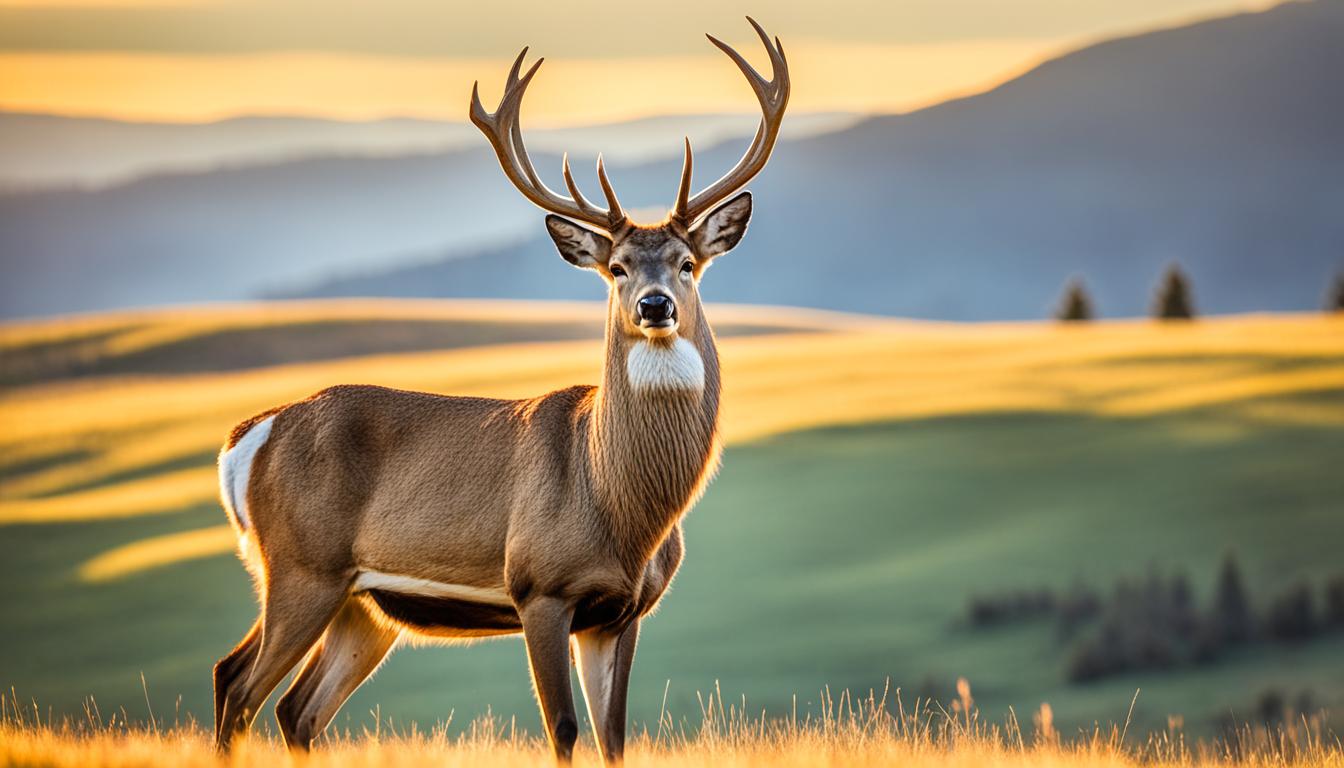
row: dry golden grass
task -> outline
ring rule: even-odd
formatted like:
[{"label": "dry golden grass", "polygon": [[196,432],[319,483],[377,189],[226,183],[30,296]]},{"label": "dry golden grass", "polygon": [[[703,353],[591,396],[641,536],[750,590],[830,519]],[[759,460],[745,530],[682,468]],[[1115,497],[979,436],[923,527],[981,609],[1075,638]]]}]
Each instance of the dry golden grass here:
[{"label": "dry golden grass", "polygon": [[0,522],[18,523],[29,522],[76,522],[85,520],[127,517],[175,511],[210,497],[209,487],[218,483],[214,468],[204,467],[170,472],[89,490],[78,491],[35,499],[6,500]]},{"label": "dry golden grass", "polygon": [[[1306,766],[1329,768],[1344,766],[1344,754],[1337,736],[1322,732],[1319,721],[1307,718],[1272,730],[1245,728],[1215,742],[1187,743],[1176,722],[1168,731],[1140,737],[1121,724],[1065,738],[1054,730],[1048,704],[1024,726],[1011,711],[1003,725],[985,723],[970,698],[969,686],[961,681],[962,698],[950,712],[917,704],[908,711],[898,698],[872,693],[861,699],[824,695],[820,717],[770,719],[748,713],[745,702],[728,705],[716,694],[707,698],[694,728],[666,716],[655,726],[634,731],[625,758],[631,766],[835,766],[884,765],[964,767],[1126,768],[1130,766]],[[531,766],[552,764],[545,742],[514,730],[511,723],[484,718],[453,736],[445,726],[425,732],[417,728],[384,731],[381,725],[358,733],[329,733],[307,757],[291,758],[276,739],[253,735],[225,759],[214,754],[209,733],[196,725],[130,725],[114,716],[107,724],[92,706],[85,722],[45,723],[31,710],[19,710],[0,696],[0,765],[129,768],[133,766],[360,766]],[[601,764],[591,742],[585,739],[575,754],[579,765]]]},{"label": "dry golden grass", "polygon": [[230,525],[223,524],[206,528],[152,537],[110,550],[81,564],[77,573],[82,580],[94,583],[113,580],[142,570],[229,551],[237,545],[236,533]]},{"label": "dry golden grass", "polygon": [[[1344,391],[1344,318],[1314,315],[1225,317],[1180,324],[1127,321],[1068,326],[1038,323],[975,325],[919,323],[803,311],[712,307],[713,319],[778,329],[778,333],[723,339],[724,431],[730,445],[803,428],[1020,410],[1135,417],[1217,406],[1253,421],[1344,424],[1344,408],[1291,396]],[[24,472],[0,479],[0,524],[55,522],[165,513],[212,503],[217,491],[210,460],[231,425],[262,408],[303,397],[333,383],[359,382],[464,395],[526,397],[565,385],[598,380],[601,358],[599,341],[556,341],[356,357],[217,373],[95,377],[0,390],[0,468],[27,465]],[[283,332],[287,324],[342,318],[393,317],[515,322],[522,314],[513,303],[324,302],[112,315],[0,328],[0,351],[56,342],[94,345],[96,355],[251,323]],[[141,542],[105,554],[82,570],[106,578],[132,572],[138,557],[145,567],[167,564],[172,542]],[[233,543],[213,528],[177,550],[191,558],[229,550]],[[591,317],[601,309],[578,303],[547,309],[551,318]]]}]

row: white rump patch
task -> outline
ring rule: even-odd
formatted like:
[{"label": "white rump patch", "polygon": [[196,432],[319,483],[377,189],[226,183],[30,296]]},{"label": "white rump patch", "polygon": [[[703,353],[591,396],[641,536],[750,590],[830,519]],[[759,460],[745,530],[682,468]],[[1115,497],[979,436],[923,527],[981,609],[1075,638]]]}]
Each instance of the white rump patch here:
[{"label": "white rump patch", "polygon": [[669,345],[641,341],[634,344],[629,351],[626,362],[628,381],[634,390],[666,390],[703,391],[705,374],[703,359],[694,345],[683,338],[678,337]]},{"label": "white rump patch", "polygon": [[253,425],[233,447],[221,453],[219,460],[219,474],[222,502],[241,532],[245,532],[250,528],[249,515],[247,508],[247,490],[253,463],[257,452],[268,440],[275,416],[271,416]]},{"label": "white rump patch", "polygon": [[502,588],[490,588],[468,585],[444,583],[408,576],[371,571],[360,571],[353,587],[356,592],[374,589],[403,594],[410,594],[505,606],[512,606],[513,602]]}]

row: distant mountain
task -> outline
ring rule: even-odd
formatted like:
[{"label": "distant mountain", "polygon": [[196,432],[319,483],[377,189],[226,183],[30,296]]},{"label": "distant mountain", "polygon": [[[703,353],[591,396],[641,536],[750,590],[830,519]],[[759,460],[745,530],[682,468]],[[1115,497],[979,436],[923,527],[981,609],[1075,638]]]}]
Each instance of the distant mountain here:
[{"label": "distant mountain", "polygon": [[[347,121],[294,117],[243,117],[198,124],[135,122],[51,115],[0,112],[0,189],[27,189],[64,186],[101,187],[156,173],[210,170],[220,166],[251,165],[319,156],[342,155],[395,155],[458,150],[479,145],[480,133],[465,121],[465,104],[461,121],[406,119]],[[655,117],[598,125],[528,131],[535,149],[550,151],[604,152],[608,158],[623,162],[643,161],[679,153],[682,134],[690,134],[700,145],[751,134],[755,124],[750,115],[706,114]],[[859,118],[846,113],[814,113],[789,125],[795,137],[848,127]]]},{"label": "distant mountain", "polygon": [[[0,193],[0,318],[134,306],[248,298],[270,287],[312,281],[325,274],[387,265],[390,255],[445,247],[470,248],[520,239],[534,222],[533,209],[508,186],[487,143],[474,128],[470,148],[444,152],[327,156],[157,175],[105,188],[85,189],[58,188]],[[701,147],[724,133],[750,133],[757,118],[738,116],[652,118],[632,123],[535,133],[535,161],[554,179],[561,157],[540,150],[572,139],[576,173],[591,178],[595,144],[605,141],[626,156],[653,148],[649,135],[661,137],[668,153],[679,153],[683,131],[702,139]],[[832,114],[807,117],[787,129],[798,137],[854,121]],[[612,175],[623,179],[625,162],[611,162]]]},{"label": "distant mountain", "polygon": [[297,156],[406,153],[459,148],[472,138],[468,124],[409,119],[351,122],[295,117],[244,117],[194,124],[139,122],[55,115],[0,112],[0,188],[23,190],[42,187],[104,187],[154,173],[210,170],[219,166],[287,160]]},{"label": "distant mountain", "polygon": [[[1083,276],[1103,315],[1141,314],[1161,267],[1178,259],[1192,277],[1197,309],[1212,312],[1316,308],[1333,271],[1344,261],[1344,1],[1316,0],[1106,42],[1057,58],[989,92],[903,116],[875,118],[841,131],[781,143],[770,166],[755,184],[757,214],[746,242],[712,269],[704,290],[711,300],[799,305],[944,319],[1030,318],[1046,315],[1069,275]],[[328,158],[153,178],[102,190],[0,195],[0,311],[9,316],[146,304],[235,298],[260,292],[311,295],[393,295],[552,298],[594,296],[594,280],[564,266],[541,234],[540,215],[517,196],[479,140],[468,150],[393,157]],[[679,160],[614,166],[612,176],[628,208],[665,207],[674,193]],[[704,184],[735,162],[743,140],[697,151],[698,182]],[[558,156],[536,158],[547,179],[557,179]],[[582,183],[591,185],[591,153],[586,153]]]},{"label": "distant mountain", "polygon": [[[1344,1],[1317,0],[1105,42],[1053,60],[987,93],[902,116],[876,118],[847,131],[782,145],[754,188],[759,202],[751,233],[740,248],[711,269],[703,290],[711,299],[799,305],[944,319],[1010,319],[1046,316],[1069,275],[1082,276],[1104,315],[1144,314],[1163,265],[1178,260],[1192,276],[1197,309],[1208,312],[1317,309],[1331,277],[1344,262]],[[296,293],[303,295],[403,295],[558,297],[591,295],[591,281],[563,269],[538,224],[530,242],[469,256],[456,252],[381,274],[343,277]],[[666,162],[642,169],[636,185],[669,185],[677,166]],[[702,168],[726,168],[732,152],[719,149],[697,165]]]}]

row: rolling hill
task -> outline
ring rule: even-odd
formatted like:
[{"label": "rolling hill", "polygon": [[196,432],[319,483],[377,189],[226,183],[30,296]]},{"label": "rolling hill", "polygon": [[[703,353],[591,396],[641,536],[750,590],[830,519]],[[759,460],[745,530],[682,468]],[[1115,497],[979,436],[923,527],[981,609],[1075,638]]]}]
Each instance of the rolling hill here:
[{"label": "rolling hill", "polygon": [[[967,675],[985,712],[1030,711],[1048,700],[1064,729],[1122,719],[1136,687],[1135,733],[1182,714],[1190,733],[1207,733],[1226,709],[1245,710],[1264,689],[1309,690],[1323,706],[1338,709],[1341,635],[1239,653],[1214,664],[1077,685],[1064,682],[1064,648],[1047,624],[971,632],[960,621],[969,594],[1015,586],[1103,584],[1155,568],[1188,571],[1202,606],[1220,557],[1235,548],[1257,601],[1299,581],[1338,573],[1341,483],[1336,458],[1344,448],[1344,338],[1338,317],[1247,316],[1178,324],[1115,322],[1073,327],[1038,324],[956,325],[773,310],[710,307],[718,325],[751,327],[723,339],[727,451],[721,475],[687,521],[688,560],[667,601],[643,634],[632,691],[632,716],[643,723],[657,718],[666,682],[670,712],[696,720],[696,692],[719,688],[776,714],[815,712],[821,686],[881,689],[886,676],[907,695],[948,695],[956,676]],[[156,711],[208,719],[210,666],[247,626],[256,605],[215,497],[214,454],[229,425],[253,411],[342,380],[465,394],[526,395],[597,376],[598,342],[582,333],[530,337],[515,304],[408,304],[363,302],[136,313],[4,326],[0,352],[39,373],[0,390],[0,605],[8,630],[0,635],[0,682],[59,714],[78,714],[90,694],[102,709],[142,716],[147,695]],[[516,641],[467,648],[403,650],[358,694],[337,723],[358,729],[374,707],[400,725],[453,718],[459,727],[487,709],[535,729],[525,662]],[[414,345],[392,353],[355,336],[351,347],[283,365],[222,342],[265,328],[276,345],[306,345],[356,319],[393,334],[436,327],[447,348]],[[78,379],[40,363],[58,348],[85,362]],[[591,317],[597,308],[534,306],[564,325]],[[218,359],[209,370],[196,365],[198,347]]]},{"label": "rolling hill", "polygon": [[[1344,256],[1344,141],[1344,47],[1344,3],[1314,0],[1103,42],[1050,61],[989,92],[910,114],[870,119],[843,131],[783,143],[754,189],[760,199],[751,238],[712,272],[704,290],[712,300],[795,305],[941,319],[1028,319],[1048,312],[1068,275],[1084,276],[1105,315],[1140,314],[1159,269],[1177,259],[1192,272],[1198,306],[1208,313],[1315,308]],[[592,299],[601,293],[592,280],[565,271],[543,240],[540,217],[509,187],[482,146],[459,151],[390,157],[327,158],[154,177],[95,191],[54,191],[0,195],[0,314],[13,316],[269,295],[412,295]],[[612,168],[627,207],[665,206],[675,187],[676,163],[663,161]],[[702,178],[733,163],[742,147],[732,141],[699,154]],[[553,174],[559,158],[544,155],[538,165]]]}]

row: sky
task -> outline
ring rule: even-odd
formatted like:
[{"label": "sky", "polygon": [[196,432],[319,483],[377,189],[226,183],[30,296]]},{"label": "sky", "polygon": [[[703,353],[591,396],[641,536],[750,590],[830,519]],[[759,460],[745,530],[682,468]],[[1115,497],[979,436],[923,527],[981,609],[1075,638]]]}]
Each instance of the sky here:
[{"label": "sky", "polygon": [[0,109],[142,120],[196,122],[247,114],[277,114],[359,119],[401,116],[464,120],[472,82],[480,79],[483,98],[492,107],[512,58],[524,44],[548,60],[530,89],[524,112],[532,125],[569,125],[661,114],[751,111],[755,102],[742,76],[703,36],[708,31],[733,45],[760,67],[766,67],[763,51],[742,16],[749,12],[785,44],[794,84],[791,111],[900,112],[985,89],[1063,51],[1095,40],[1273,4],[1264,0],[884,0],[752,0],[691,0],[617,4],[607,0],[513,0],[507,4],[433,0],[0,0]]}]

